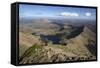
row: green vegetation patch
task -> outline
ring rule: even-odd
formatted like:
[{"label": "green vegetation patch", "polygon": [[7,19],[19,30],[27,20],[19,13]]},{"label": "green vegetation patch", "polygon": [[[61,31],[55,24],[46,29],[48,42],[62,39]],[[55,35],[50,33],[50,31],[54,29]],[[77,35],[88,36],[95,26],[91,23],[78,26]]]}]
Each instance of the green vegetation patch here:
[{"label": "green vegetation patch", "polygon": [[23,55],[21,56],[20,60],[24,58],[24,57],[28,57],[36,53],[37,51],[35,50],[42,49],[44,47],[42,45],[38,45],[36,44],[27,49]]}]

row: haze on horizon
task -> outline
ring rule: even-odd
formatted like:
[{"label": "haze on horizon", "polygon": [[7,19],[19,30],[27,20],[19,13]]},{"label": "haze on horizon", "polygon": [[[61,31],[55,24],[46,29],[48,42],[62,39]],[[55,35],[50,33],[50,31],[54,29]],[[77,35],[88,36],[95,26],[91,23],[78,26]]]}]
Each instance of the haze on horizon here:
[{"label": "haze on horizon", "polygon": [[89,8],[75,7],[67,7],[55,6],[51,6],[37,5],[29,5],[25,4],[27,5],[23,4],[20,4],[19,7],[19,16],[20,20],[22,18],[37,18],[35,17],[40,18],[45,18],[43,17],[51,18],[49,17],[54,18],[60,19],[61,18],[65,18],[68,19],[66,18],[71,19],[82,19],[93,20],[97,20],[95,19],[96,17],[96,9],[94,8]]}]

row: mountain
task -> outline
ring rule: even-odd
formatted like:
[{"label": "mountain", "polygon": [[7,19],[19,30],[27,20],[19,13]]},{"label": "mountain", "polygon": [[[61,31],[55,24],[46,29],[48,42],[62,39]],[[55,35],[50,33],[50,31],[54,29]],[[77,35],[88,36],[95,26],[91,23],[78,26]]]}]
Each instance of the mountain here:
[{"label": "mountain", "polygon": [[[46,43],[46,45],[44,45],[45,43],[41,41],[41,43],[39,44],[35,43],[37,44],[34,44],[25,50],[25,51],[21,56],[19,60],[20,60],[20,64],[33,63],[41,63],[56,62],[63,62],[76,61],[80,60],[78,61],[87,60],[95,60],[96,58],[96,35],[92,30],[87,27],[89,26],[86,26],[82,27],[76,27],[70,28],[69,34],[71,35],[67,35],[68,36],[70,36],[70,38],[67,38],[66,36],[66,34],[61,35],[66,37],[63,39],[66,39],[67,43],[66,45],[60,44],[54,44],[51,42]],[[65,28],[60,31],[63,32],[67,33],[65,29]],[[72,33],[76,34],[74,35],[74,37]],[[45,21],[47,21],[46,19]],[[77,31],[77,35],[76,33]]]},{"label": "mountain", "polygon": [[[23,32],[30,33],[34,32],[40,34],[51,34],[55,32],[60,28],[59,25],[55,24],[50,20],[46,18],[41,18],[37,20],[33,20],[30,22],[29,20],[29,23],[22,23],[24,22],[20,21],[21,24],[20,25],[20,31]],[[26,22],[27,22],[27,21],[26,20]]]}]

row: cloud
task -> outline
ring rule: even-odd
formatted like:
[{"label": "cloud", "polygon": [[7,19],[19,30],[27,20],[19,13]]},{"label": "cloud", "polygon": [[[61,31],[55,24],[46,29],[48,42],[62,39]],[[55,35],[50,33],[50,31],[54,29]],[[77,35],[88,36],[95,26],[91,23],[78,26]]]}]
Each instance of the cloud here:
[{"label": "cloud", "polygon": [[74,13],[68,12],[61,12],[60,15],[63,16],[73,16],[78,17],[80,15],[78,13]]},{"label": "cloud", "polygon": [[85,16],[91,16],[91,13],[87,12],[86,11]]}]

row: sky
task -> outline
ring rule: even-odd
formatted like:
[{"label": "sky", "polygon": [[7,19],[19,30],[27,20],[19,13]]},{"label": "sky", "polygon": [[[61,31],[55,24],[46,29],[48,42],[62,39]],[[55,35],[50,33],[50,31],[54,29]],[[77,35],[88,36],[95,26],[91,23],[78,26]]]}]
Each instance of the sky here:
[{"label": "sky", "polygon": [[76,19],[74,18],[81,19],[86,19],[91,20],[91,19],[95,20],[96,16],[96,9],[94,8],[88,8],[74,7],[68,7],[54,6],[50,6],[38,5],[34,5],[20,4],[19,7],[19,17],[22,18],[36,18],[37,16],[37,18],[41,17],[44,18],[42,17],[55,18],[65,18],[68,19],[66,18],[72,19]]}]

